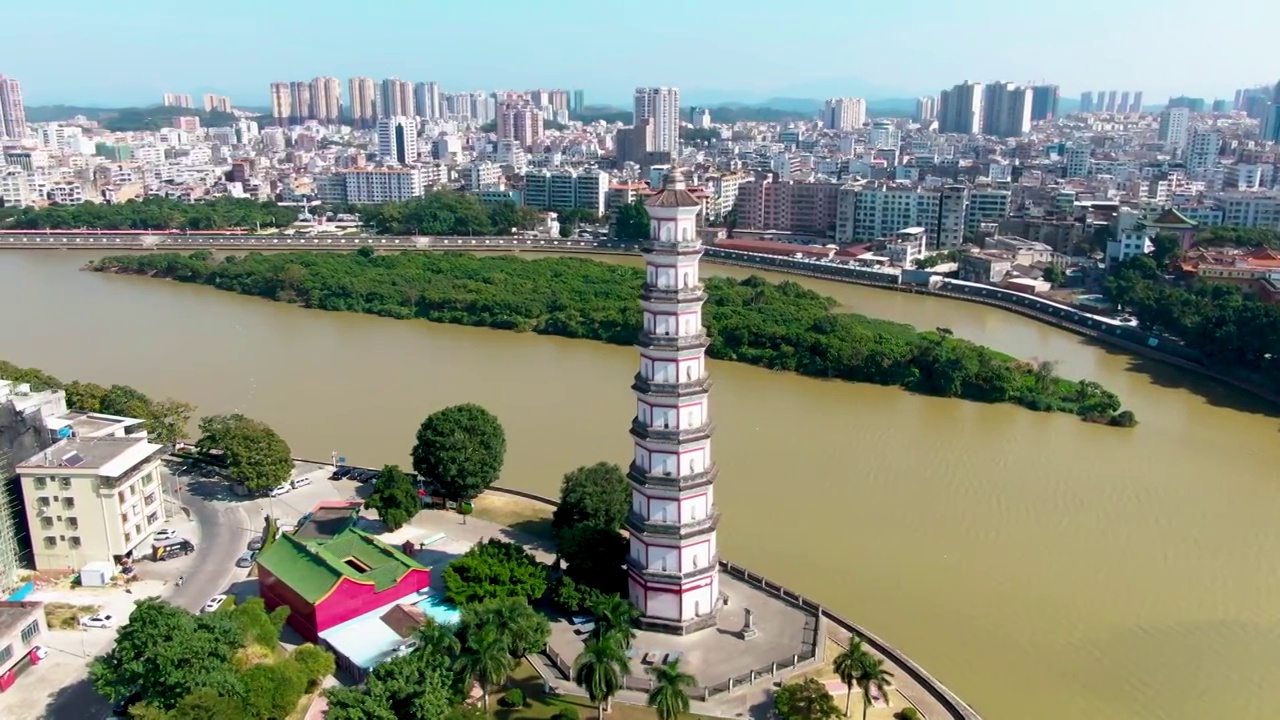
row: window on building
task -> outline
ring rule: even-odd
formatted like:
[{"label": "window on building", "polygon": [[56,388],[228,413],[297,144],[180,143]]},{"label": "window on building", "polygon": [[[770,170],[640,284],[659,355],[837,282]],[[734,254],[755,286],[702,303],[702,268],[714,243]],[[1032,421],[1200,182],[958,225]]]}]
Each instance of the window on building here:
[{"label": "window on building", "polygon": [[78,530],[78,518],[74,517],[67,517],[65,520],[68,529],[73,531]]},{"label": "window on building", "polygon": [[60,480],[60,485],[62,489],[67,490],[71,489],[72,481],[70,477],[61,477]]},{"label": "window on building", "polygon": [[8,645],[1,649],[0,650],[0,664],[6,663],[13,657],[13,649],[12,645]]},{"label": "window on building", "polygon": [[50,498],[46,496],[41,496],[37,500],[38,507],[43,508],[49,508],[51,504]]},{"label": "window on building", "polygon": [[40,632],[39,620],[34,620],[23,628],[20,635],[24,645],[30,645],[32,641]]},{"label": "window on building", "polygon": [[125,492],[122,490],[117,493],[117,497],[118,503],[122,505],[125,503],[126,497]]},{"label": "window on building", "polygon": [[69,544],[71,548],[76,549],[81,547],[81,539],[77,536],[71,536],[68,540]]},{"label": "window on building", "polygon": [[33,480],[33,485],[34,489],[38,490],[42,490],[46,489],[47,485],[47,478],[43,477],[34,477]]},{"label": "window on building", "polygon": [[62,497],[62,503],[65,510],[75,510],[75,499],[72,497]]},{"label": "window on building", "polygon": [[50,535],[43,537],[43,543],[45,548],[48,549],[56,548],[57,544],[57,537]]},{"label": "window on building", "polygon": [[45,516],[40,518],[41,529],[52,529],[54,521],[52,517]]}]

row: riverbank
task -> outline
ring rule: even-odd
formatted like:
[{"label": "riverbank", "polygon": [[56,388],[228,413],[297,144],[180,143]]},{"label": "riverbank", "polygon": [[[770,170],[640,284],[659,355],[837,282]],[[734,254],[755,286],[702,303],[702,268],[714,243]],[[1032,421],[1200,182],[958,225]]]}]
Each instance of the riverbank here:
[{"label": "riverbank", "polygon": [[[304,252],[217,259],[206,251],[185,255],[170,253],[105,257],[88,265],[91,270],[171,279],[314,308],[528,332],[625,345],[633,344],[642,326],[638,301],[645,278],[641,269],[576,258],[478,257],[461,253],[331,254]],[[704,309],[710,357],[811,376],[902,387],[921,394],[1018,405],[1037,411],[1073,413],[1089,421],[1122,426],[1137,424],[1131,412],[1122,412],[1119,398],[1096,383],[1059,379],[1048,362],[1034,365],[952,336],[949,331],[917,332],[914,327],[834,311],[835,301],[790,282],[771,284],[756,276],[741,281],[711,277],[705,287],[709,300]]]}]

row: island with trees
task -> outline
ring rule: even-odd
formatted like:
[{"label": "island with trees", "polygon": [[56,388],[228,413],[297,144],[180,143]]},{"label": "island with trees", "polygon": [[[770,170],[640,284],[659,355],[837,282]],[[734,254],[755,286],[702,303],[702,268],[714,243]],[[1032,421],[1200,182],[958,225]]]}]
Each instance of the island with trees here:
[{"label": "island with trees", "polygon": [[[109,256],[88,265],[91,270],[168,278],[315,308],[530,332],[632,345],[642,324],[638,299],[644,277],[641,269],[579,258],[480,257],[461,253],[405,253],[378,255],[369,247],[354,253],[291,252],[214,258],[209,252]],[[1051,363],[1031,364],[953,336],[948,329],[920,332],[910,326],[836,311],[836,302],[794,282],[771,283],[755,275],[744,280],[709,278],[705,313],[710,357],[816,377],[897,386],[923,394],[996,403],[1015,403],[1037,411],[1068,412],[1096,422],[1132,425],[1132,415],[1121,414],[1120,398],[1094,382],[1058,378]]]}]

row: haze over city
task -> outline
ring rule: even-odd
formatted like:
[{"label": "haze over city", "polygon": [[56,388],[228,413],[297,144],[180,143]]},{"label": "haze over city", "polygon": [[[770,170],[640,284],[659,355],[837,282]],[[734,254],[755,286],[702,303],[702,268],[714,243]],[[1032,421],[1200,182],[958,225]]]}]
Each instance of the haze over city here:
[{"label": "haze over city", "polygon": [[[818,0],[793,9],[762,0],[712,1],[687,4],[618,4],[606,6],[584,0],[559,0],[553,6],[498,0],[481,7],[463,3],[418,7],[393,1],[353,7],[331,2],[229,0],[195,22],[174,22],[171,4],[142,0],[116,5],[70,0],[61,6],[54,53],[47,33],[13,33],[5,39],[5,73],[24,80],[28,104],[151,105],[162,92],[223,93],[265,106],[267,84],[273,80],[320,75],[431,79],[452,90],[552,86],[583,88],[591,103],[627,104],[630,89],[638,85],[676,85],[689,103],[757,102],[773,97],[813,98],[846,95],[880,98],[917,96],[966,79],[1058,83],[1069,96],[1094,87],[1144,87],[1152,100],[1181,94],[1225,98],[1233,88],[1267,80],[1258,73],[1280,15],[1277,6],[1246,0],[1215,2],[1209,22],[1230,21],[1233,51],[1200,53],[1193,62],[1167,62],[1169,49],[1189,33],[1188,18],[1204,15],[1205,5],[1186,0],[1156,3],[1080,0],[1067,6],[989,0],[975,5],[921,0],[877,4]],[[47,22],[45,7],[19,3],[5,11],[11,27],[37,27]],[[87,57],[109,57],[110,69],[98,69]]]}]

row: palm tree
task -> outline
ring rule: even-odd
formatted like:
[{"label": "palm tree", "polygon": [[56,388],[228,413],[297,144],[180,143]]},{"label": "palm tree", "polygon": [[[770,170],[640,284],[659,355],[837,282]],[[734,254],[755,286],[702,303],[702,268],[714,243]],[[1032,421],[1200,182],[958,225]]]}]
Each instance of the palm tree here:
[{"label": "palm tree", "polygon": [[654,709],[659,720],[676,720],[680,715],[690,712],[690,701],[688,690],[696,685],[695,677],[680,670],[678,658],[664,664],[648,668],[648,672],[653,678],[653,687],[648,697],[647,704]]},{"label": "palm tree", "polygon": [[456,667],[469,677],[474,677],[480,685],[483,693],[482,701],[486,714],[489,709],[489,693],[493,686],[503,683],[514,669],[516,661],[508,652],[507,643],[494,626],[483,626],[467,634],[466,643],[456,661]]},{"label": "palm tree", "polygon": [[872,689],[876,690],[881,696],[887,698],[887,693],[893,673],[885,669],[883,660],[868,653],[864,653],[859,664],[859,670],[855,682],[861,688],[864,707],[863,712],[863,720],[866,720],[867,712],[873,702]]},{"label": "palm tree", "polygon": [[861,669],[862,659],[867,653],[860,638],[855,637],[848,648],[834,658],[833,663],[833,671],[846,686],[847,691],[846,696],[845,716],[849,717],[850,713],[852,689],[855,685]]},{"label": "palm tree", "polygon": [[625,598],[617,595],[602,595],[588,607],[594,616],[594,623],[589,637],[603,642],[611,637],[615,637],[622,650],[629,650],[636,634],[633,624],[640,614],[635,605]]},{"label": "palm tree", "polygon": [[629,663],[624,650],[615,635],[603,639],[589,638],[586,642],[582,651],[575,660],[572,667],[572,675],[574,682],[586,692],[591,700],[598,705],[600,719],[607,712],[613,696],[622,689],[623,678],[630,672]]},{"label": "palm tree", "polygon": [[429,621],[417,630],[416,637],[420,646],[428,653],[442,655],[449,658],[454,658],[460,653],[461,649],[460,641],[451,627],[433,621]]}]

